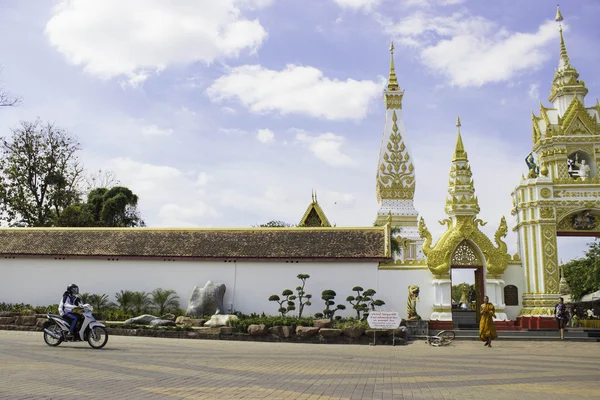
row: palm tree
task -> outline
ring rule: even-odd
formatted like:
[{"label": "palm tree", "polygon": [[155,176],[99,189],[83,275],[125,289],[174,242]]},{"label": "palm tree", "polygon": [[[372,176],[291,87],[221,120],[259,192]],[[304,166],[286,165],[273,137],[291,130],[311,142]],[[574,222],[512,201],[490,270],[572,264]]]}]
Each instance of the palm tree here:
[{"label": "palm tree", "polygon": [[141,292],[137,291],[132,293],[131,305],[131,309],[134,314],[138,316],[145,312],[145,311],[150,304],[149,294],[145,292],[141,291]]},{"label": "palm tree", "polygon": [[131,309],[134,292],[127,290],[125,291],[121,290],[120,292],[115,294],[115,297],[120,309],[124,312],[126,313]]},{"label": "palm tree", "polygon": [[159,316],[162,316],[166,310],[179,308],[179,297],[174,290],[165,290],[158,288],[151,292],[152,302],[158,312]]},{"label": "palm tree", "polygon": [[89,304],[90,302],[90,298],[91,294],[89,293],[82,293],[84,294],[80,294],[79,297],[80,301],[84,304]]},{"label": "palm tree", "polygon": [[106,294],[93,294],[89,296],[89,302],[97,313],[99,313],[103,310],[101,309],[110,308],[111,304],[109,301],[109,296]]}]

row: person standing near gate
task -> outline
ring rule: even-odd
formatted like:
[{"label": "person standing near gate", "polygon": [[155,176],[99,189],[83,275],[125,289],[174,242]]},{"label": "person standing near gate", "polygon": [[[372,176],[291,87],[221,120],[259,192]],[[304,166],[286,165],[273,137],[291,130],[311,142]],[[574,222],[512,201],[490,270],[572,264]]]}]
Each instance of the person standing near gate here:
[{"label": "person standing near gate", "polygon": [[562,297],[560,297],[557,304],[555,305],[554,310],[555,317],[557,321],[558,328],[560,332],[560,337],[562,341],[564,338],[564,329],[566,324],[567,318],[566,306],[564,305],[564,301]]},{"label": "person standing near gate", "polygon": [[496,316],[495,312],[495,308],[493,304],[489,302],[489,297],[484,295],[484,301],[480,308],[481,312],[480,324],[479,331],[480,340],[485,342],[484,346],[492,347],[491,345],[491,341],[497,339],[498,335],[493,320]]}]

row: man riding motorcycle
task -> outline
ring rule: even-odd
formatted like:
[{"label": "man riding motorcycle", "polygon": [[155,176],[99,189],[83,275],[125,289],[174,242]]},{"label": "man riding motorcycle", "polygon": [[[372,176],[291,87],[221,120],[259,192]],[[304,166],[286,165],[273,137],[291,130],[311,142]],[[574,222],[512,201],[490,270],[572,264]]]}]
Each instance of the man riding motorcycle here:
[{"label": "man riding motorcycle", "polygon": [[70,284],[67,288],[60,301],[58,309],[60,316],[68,322],[70,322],[70,334],[75,337],[75,328],[80,318],[79,314],[73,312],[74,309],[83,305],[79,298],[78,299],[79,290],[78,286],[74,284]]}]

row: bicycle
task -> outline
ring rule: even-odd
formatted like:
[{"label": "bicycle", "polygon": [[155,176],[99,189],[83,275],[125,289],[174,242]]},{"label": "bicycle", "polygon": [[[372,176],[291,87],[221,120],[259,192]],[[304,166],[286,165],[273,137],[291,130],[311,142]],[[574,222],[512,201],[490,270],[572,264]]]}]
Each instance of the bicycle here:
[{"label": "bicycle", "polygon": [[455,333],[452,331],[440,331],[437,335],[433,336],[427,336],[427,343],[432,346],[436,347],[445,346],[449,345],[455,337]]}]

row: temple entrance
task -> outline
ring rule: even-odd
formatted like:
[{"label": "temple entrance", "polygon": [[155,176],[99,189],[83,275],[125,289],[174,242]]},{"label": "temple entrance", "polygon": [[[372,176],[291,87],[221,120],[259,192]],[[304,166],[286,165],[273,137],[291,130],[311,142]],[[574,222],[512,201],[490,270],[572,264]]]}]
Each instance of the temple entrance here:
[{"label": "temple entrance", "polygon": [[452,305],[452,320],[454,329],[477,329],[480,319],[480,307],[482,303],[485,290],[484,287],[484,281],[483,266],[460,266],[458,265],[451,268]]}]

